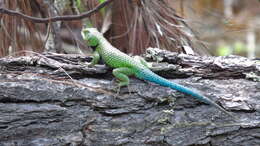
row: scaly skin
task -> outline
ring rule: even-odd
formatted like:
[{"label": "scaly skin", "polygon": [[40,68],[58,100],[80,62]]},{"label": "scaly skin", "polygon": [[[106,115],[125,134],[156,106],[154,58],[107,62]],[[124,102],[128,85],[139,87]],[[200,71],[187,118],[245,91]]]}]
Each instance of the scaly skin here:
[{"label": "scaly skin", "polygon": [[154,73],[148,68],[146,63],[142,60],[138,61],[135,59],[120,51],[111,45],[103,36],[103,35],[94,28],[87,28],[82,30],[82,35],[84,40],[86,40],[88,45],[94,49],[94,58],[89,66],[95,65],[101,57],[104,62],[110,67],[114,68],[113,74],[119,81],[119,87],[123,86],[127,86],[129,84],[129,80],[128,76],[134,75],[136,77],[140,79],[152,82],[178,91],[191,96],[203,102],[214,106],[223,112],[230,116],[235,117],[220,106],[208,98],[188,88],[178,84],[172,82]]}]

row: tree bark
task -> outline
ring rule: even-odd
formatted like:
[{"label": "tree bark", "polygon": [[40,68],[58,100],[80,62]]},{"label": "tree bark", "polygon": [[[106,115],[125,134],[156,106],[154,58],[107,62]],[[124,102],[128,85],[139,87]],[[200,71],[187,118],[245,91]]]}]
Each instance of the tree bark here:
[{"label": "tree bark", "polygon": [[216,57],[206,57],[183,55],[155,49],[149,49],[146,55],[147,59],[152,59],[156,57],[157,62],[152,69],[157,73],[168,78],[172,81],[195,89],[218,103],[240,119],[236,121],[220,112],[215,108],[200,102],[188,96],[168,88],[131,78],[131,85],[127,88],[122,88],[120,92],[116,97],[116,84],[111,74],[111,69],[102,65],[98,65],[89,69],[84,61],[90,62],[91,58],[78,55],[64,55],[51,53],[34,56],[29,56],[13,58],[0,58],[0,145],[6,146],[13,145],[97,145],[158,145],[163,146],[174,145],[256,145],[260,143],[260,84],[259,80],[260,72],[260,65],[256,62],[239,56]]}]

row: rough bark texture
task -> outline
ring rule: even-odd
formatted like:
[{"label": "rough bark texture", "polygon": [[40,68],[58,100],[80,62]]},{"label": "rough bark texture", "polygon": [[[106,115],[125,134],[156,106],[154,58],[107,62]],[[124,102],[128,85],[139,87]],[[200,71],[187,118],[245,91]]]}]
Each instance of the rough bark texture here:
[{"label": "rough bark texture", "polygon": [[[174,145],[220,145],[224,146],[239,145],[252,146],[260,143],[260,84],[259,80],[260,72],[260,65],[253,61],[242,57],[233,56],[223,57],[205,57],[182,55],[154,49],[149,49],[147,57],[152,58],[157,56],[157,61],[167,61],[154,66],[153,70],[163,76],[172,78],[171,80],[198,90],[220,104],[241,120],[236,121],[220,112],[215,108],[197,101],[189,96],[182,94],[170,89],[132,78],[129,88],[123,88],[117,97],[115,92],[116,83],[111,75],[111,70],[103,65],[99,65],[92,68],[87,68],[85,61],[91,61],[89,57],[53,54],[47,54],[15,58],[0,58],[0,146],[17,145],[21,146],[48,145],[85,145],[89,146],[118,145],[137,146],[144,145],[158,145],[163,146]],[[68,73],[74,80],[70,79]]]}]

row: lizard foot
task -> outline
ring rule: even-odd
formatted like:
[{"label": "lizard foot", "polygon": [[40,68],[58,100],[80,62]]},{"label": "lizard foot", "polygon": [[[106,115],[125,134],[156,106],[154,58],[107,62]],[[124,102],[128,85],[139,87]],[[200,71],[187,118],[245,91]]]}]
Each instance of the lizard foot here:
[{"label": "lizard foot", "polygon": [[[132,93],[131,89],[130,89],[129,85],[125,86],[128,88],[125,90],[121,88],[123,86],[117,86],[116,88],[112,89],[115,93],[116,91],[116,93],[114,97],[118,98],[120,94],[121,90],[122,89],[124,93],[129,93],[130,96]],[[123,88],[125,87],[124,85]],[[126,90],[127,90],[127,91],[126,92]]]},{"label": "lizard foot", "polygon": [[117,93],[114,95],[115,98],[119,98],[119,96],[121,88],[120,86],[115,87],[117,88],[111,89]]}]

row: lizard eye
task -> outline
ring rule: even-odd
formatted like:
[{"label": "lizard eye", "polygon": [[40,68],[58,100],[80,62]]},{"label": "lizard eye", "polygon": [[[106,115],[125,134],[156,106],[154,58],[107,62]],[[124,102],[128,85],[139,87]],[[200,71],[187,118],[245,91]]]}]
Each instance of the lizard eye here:
[{"label": "lizard eye", "polygon": [[86,29],[83,29],[81,33],[82,33],[82,35],[83,39],[87,42],[88,46],[94,47],[92,46],[97,46],[99,42],[99,40],[95,34],[96,33],[93,33],[92,29],[88,28],[84,28]]},{"label": "lizard eye", "polygon": [[98,38],[96,36],[89,34],[87,36],[87,44],[90,46],[97,46],[99,42]]}]

